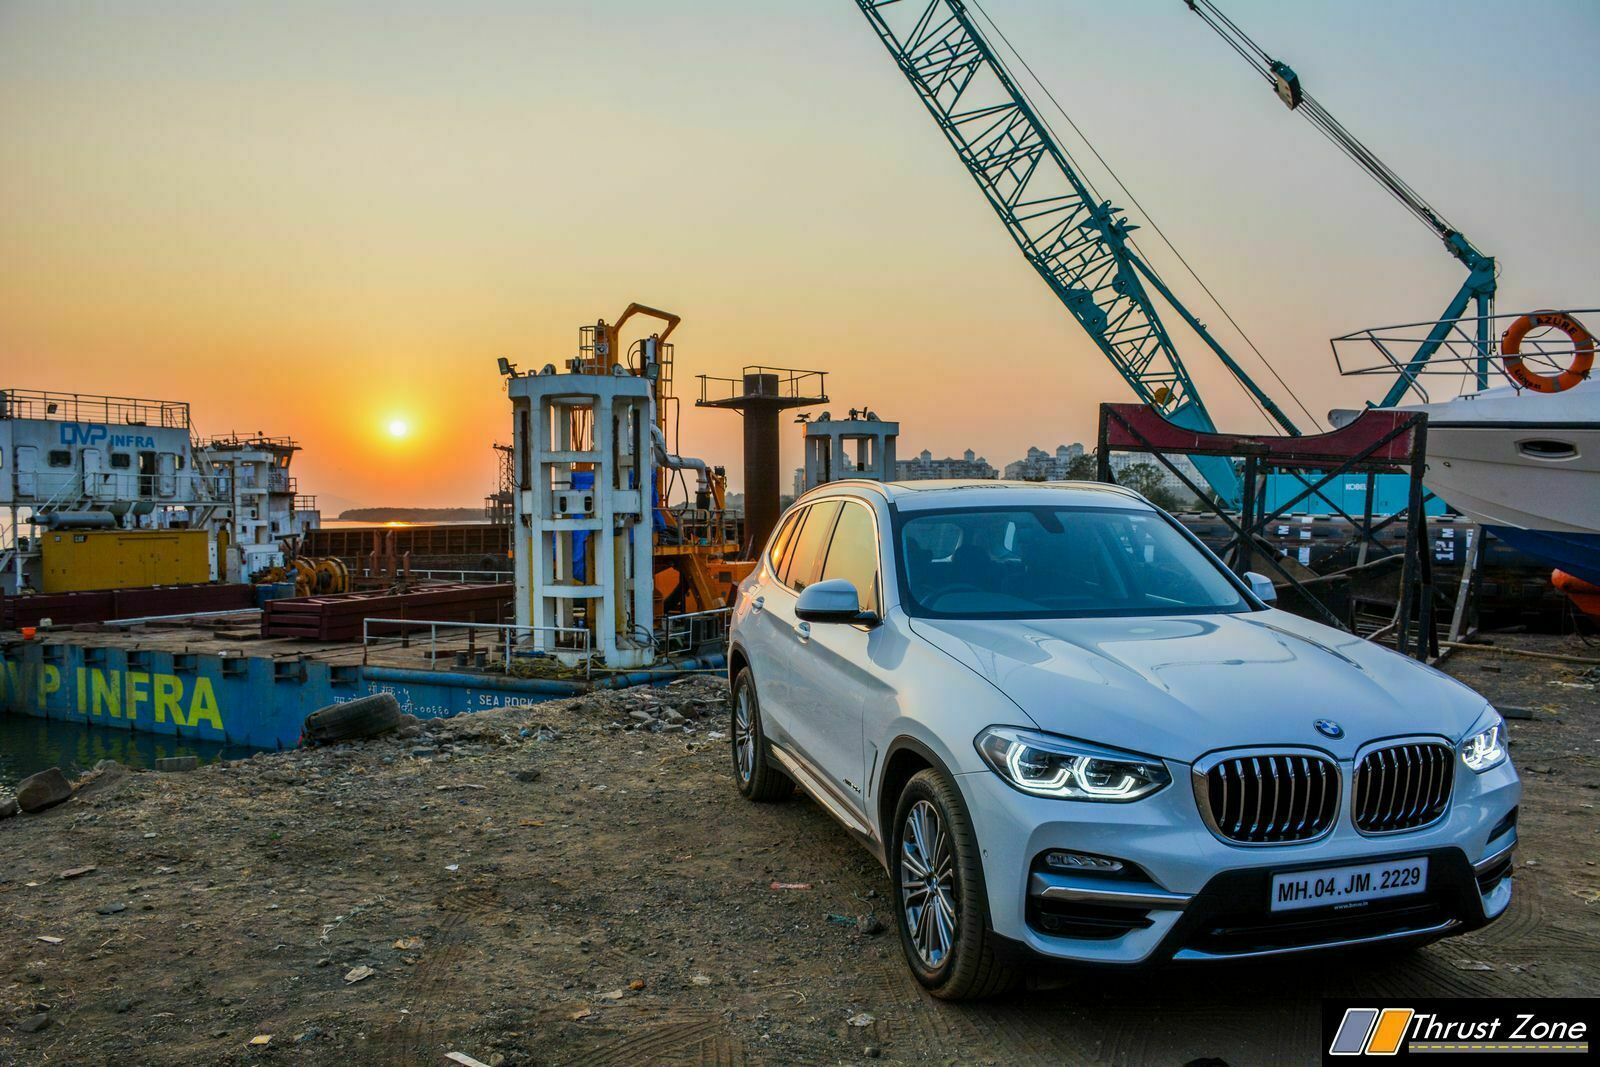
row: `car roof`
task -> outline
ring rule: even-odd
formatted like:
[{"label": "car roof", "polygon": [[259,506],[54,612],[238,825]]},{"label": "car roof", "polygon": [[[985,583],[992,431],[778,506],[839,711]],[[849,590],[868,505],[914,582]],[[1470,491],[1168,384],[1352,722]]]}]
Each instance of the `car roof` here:
[{"label": "car roof", "polygon": [[1106,483],[1078,481],[1040,482],[1005,480],[939,479],[893,482],[880,482],[863,479],[847,479],[828,483],[808,492],[800,500],[807,501],[840,495],[860,496],[863,491],[879,495],[903,511],[954,508],[997,508],[1023,506],[1152,507],[1145,499],[1129,489]]}]

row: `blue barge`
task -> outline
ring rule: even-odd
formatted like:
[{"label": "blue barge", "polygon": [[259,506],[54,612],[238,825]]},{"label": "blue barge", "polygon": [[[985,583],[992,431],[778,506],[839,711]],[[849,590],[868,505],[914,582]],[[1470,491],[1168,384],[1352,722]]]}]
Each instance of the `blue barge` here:
[{"label": "blue barge", "polygon": [[297,747],[304,718],[317,708],[382,692],[393,693],[404,712],[426,719],[575,696],[598,689],[662,683],[689,671],[719,669],[725,661],[721,653],[673,661],[658,668],[604,675],[591,680],[527,679],[492,674],[331,662],[314,656],[250,655],[233,650],[185,651],[46,640],[0,642],[0,709],[6,713],[268,749]]}]

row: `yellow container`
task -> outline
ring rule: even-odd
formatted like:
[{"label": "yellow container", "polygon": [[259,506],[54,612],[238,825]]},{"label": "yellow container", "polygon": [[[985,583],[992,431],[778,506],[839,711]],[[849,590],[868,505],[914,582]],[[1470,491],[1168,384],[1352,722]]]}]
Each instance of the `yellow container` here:
[{"label": "yellow container", "polygon": [[207,532],[199,530],[158,530],[150,531],[94,530],[76,531],[46,531],[41,538],[43,593],[52,593],[176,584],[201,584],[212,580]]}]

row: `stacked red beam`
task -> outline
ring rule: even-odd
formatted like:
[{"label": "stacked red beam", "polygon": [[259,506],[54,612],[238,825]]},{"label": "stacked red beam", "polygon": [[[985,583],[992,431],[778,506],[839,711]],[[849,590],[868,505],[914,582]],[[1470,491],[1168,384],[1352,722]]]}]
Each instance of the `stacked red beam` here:
[{"label": "stacked red beam", "polygon": [[262,633],[264,637],[298,637],[329,641],[353,641],[362,638],[364,619],[400,619],[426,621],[468,621],[495,623],[509,620],[513,586],[509,584],[454,584],[428,587],[417,591],[398,594],[362,592],[267,601],[262,612]]},{"label": "stacked red beam", "polygon": [[254,587],[247,584],[198,585],[138,587],[112,590],[9,596],[0,595],[0,630],[36,625],[46,617],[56,625],[205,612],[243,610],[255,608]]}]

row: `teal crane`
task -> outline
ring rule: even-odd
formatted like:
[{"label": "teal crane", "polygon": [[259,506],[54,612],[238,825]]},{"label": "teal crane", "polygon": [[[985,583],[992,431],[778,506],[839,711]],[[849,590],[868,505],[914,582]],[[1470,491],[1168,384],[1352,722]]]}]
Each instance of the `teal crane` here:
[{"label": "teal crane", "polygon": [[[1287,434],[1300,433],[1293,422],[1172,292],[1132,246],[1128,235],[1137,228],[1111,203],[1096,196],[974,22],[962,0],[856,0],[860,8],[1030,264],[1142,400],[1178,426],[1210,432],[1216,427],[1156,307],[1157,296],[1192,329],[1267,415]],[[1195,456],[1196,467],[1224,502],[1237,506],[1241,490],[1238,474],[1228,460]]]}]

